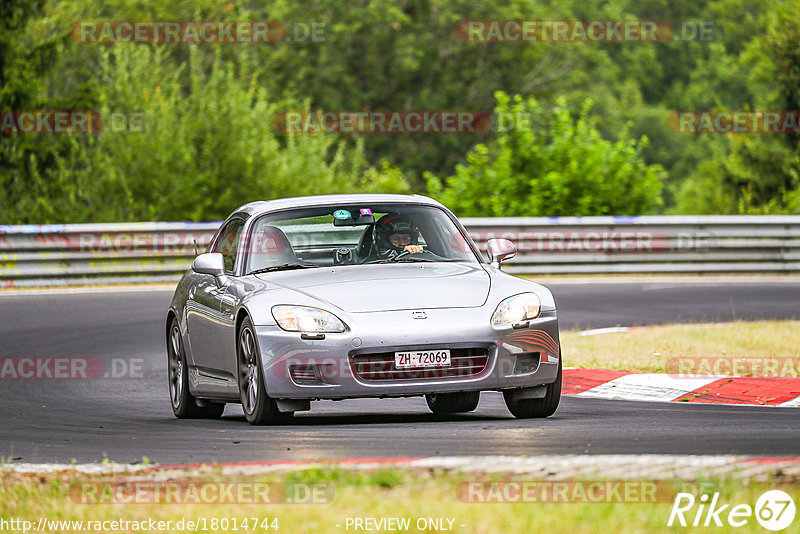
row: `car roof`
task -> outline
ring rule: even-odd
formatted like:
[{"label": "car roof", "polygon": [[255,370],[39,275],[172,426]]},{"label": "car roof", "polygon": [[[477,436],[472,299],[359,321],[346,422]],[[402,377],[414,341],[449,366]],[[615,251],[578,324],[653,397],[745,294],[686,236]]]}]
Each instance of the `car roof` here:
[{"label": "car roof", "polygon": [[249,216],[253,216],[289,208],[320,206],[355,203],[373,204],[386,203],[400,203],[404,202],[435,206],[444,206],[433,199],[420,195],[382,194],[329,194],[275,199],[266,201],[257,201],[246,204],[238,208],[234,213],[244,213]]}]

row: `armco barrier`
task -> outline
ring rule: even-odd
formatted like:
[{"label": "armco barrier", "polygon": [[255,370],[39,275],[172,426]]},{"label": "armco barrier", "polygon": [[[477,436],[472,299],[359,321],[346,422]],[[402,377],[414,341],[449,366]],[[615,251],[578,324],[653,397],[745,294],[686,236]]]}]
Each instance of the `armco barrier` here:
[{"label": "armco barrier", "polygon": [[104,283],[176,282],[191,263],[196,245],[199,250],[203,250],[219,227],[219,223],[165,223],[80,224],[0,226],[0,287],[49,286]]},{"label": "armco barrier", "polygon": [[[800,216],[641,216],[637,217],[467,218],[461,219],[480,248],[485,251],[486,240],[495,237],[509,238],[517,244],[520,253],[503,268],[516,274],[699,273],[779,273],[800,272]],[[219,223],[124,223],[120,224],[89,224],[0,226],[0,287],[46,286],[97,283],[175,282],[190,264],[196,246],[202,250],[218,228]]]},{"label": "armco barrier", "polygon": [[800,271],[800,216],[656,216],[610,217],[499,218],[475,218],[463,220],[474,240],[481,246],[491,237],[507,237],[515,241],[520,252],[505,268],[508,272],[520,274],[675,273],[783,273]]}]

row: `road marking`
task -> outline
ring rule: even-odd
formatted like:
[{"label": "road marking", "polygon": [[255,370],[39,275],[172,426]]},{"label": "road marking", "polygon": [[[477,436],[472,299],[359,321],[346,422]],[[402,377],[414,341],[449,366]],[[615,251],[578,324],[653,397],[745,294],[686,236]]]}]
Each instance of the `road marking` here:
[{"label": "road marking", "polygon": [[366,470],[384,467],[388,464],[417,469],[441,469],[481,473],[509,473],[515,476],[530,476],[540,480],[564,480],[600,477],[623,480],[655,480],[696,479],[700,477],[731,476],[737,479],[769,479],[782,476],[790,478],[800,474],[800,457],[766,457],[735,455],[661,455],[655,454],[585,455],[570,454],[534,456],[454,456],[414,458],[401,457],[391,458],[350,458],[321,461],[227,462],[176,465],[108,464],[51,464],[13,463],[0,466],[0,472],[39,473],[66,471],[95,474],[133,472],[138,478],[161,477],[170,472],[174,476],[192,476],[216,471],[224,475],[255,475],[268,472],[316,469],[327,466],[348,470]]},{"label": "road marking", "polygon": [[622,371],[591,369],[565,369],[562,388],[562,394],[598,398],[646,401],[679,402],[694,404],[729,404],[738,405],[800,407],[800,378],[740,377],[704,376],[691,378],[659,373],[629,373]]},{"label": "road marking", "polygon": [[584,392],[578,395],[589,397],[613,398],[629,400],[660,401],[671,401],[700,388],[715,381],[717,377],[701,378],[675,378],[665,374],[628,374],[617,378]]}]

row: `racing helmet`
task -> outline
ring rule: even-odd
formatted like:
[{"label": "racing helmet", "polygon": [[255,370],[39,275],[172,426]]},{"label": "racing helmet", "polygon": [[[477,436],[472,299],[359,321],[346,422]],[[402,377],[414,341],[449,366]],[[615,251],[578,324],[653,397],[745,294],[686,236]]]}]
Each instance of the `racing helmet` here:
[{"label": "racing helmet", "polygon": [[400,252],[405,247],[397,247],[392,244],[389,237],[394,234],[408,234],[410,239],[410,244],[418,244],[419,230],[412,218],[406,215],[386,214],[373,225],[373,239],[376,247],[379,254],[394,251]]}]

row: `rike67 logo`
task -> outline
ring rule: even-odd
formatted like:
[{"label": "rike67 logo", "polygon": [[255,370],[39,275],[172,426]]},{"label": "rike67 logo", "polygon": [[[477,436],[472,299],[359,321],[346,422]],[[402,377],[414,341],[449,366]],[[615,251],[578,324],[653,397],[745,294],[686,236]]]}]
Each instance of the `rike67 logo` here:
[{"label": "rike67 logo", "polygon": [[782,531],[792,524],[796,513],[796,508],[792,497],[782,490],[768,490],[758,498],[754,508],[747,504],[721,504],[718,491],[711,496],[704,494],[698,499],[693,495],[688,493],[677,493],[669,518],[667,526],[691,526],[695,527],[724,526],[736,528],[741,527],[751,522],[753,518],[764,528],[771,531]]}]

